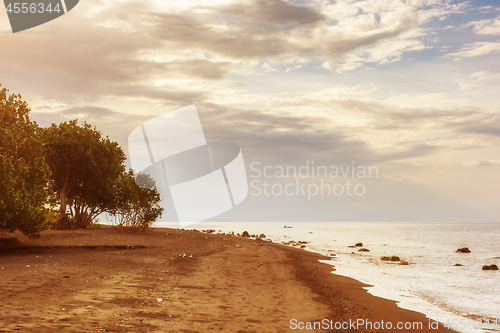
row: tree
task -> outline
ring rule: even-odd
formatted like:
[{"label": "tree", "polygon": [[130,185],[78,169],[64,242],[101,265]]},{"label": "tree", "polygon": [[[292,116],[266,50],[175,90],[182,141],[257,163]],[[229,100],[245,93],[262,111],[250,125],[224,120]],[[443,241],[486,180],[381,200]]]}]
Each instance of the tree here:
[{"label": "tree", "polygon": [[163,210],[160,206],[161,197],[155,186],[155,182],[149,175],[145,174],[139,173],[134,177],[133,169],[127,173],[123,173],[118,183],[116,199],[115,222],[119,227],[126,227],[134,229],[145,229],[151,226],[154,221],[161,216]]},{"label": "tree", "polygon": [[[116,208],[115,192],[117,183],[125,169],[124,165],[125,155],[117,143],[103,137],[100,132],[85,122],[81,127],[77,123],[77,119],[49,127],[43,130],[43,134],[45,145],[46,159],[52,173],[50,185],[52,203],[60,203],[59,228],[81,228],[88,227],[100,213],[111,211]],[[66,212],[69,206],[69,214]]]},{"label": "tree", "polygon": [[27,103],[22,100],[20,95],[7,95],[8,90],[4,88],[0,90],[0,229],[11,232],[17,229],[30,236],[35,236],[48,225],[49,211],[44,205],[48,194],[46,187],[50,172],[44,157],[43,143],[39,135],[40,129],[36,123],[30,120],[29,115],[30,109]]}]

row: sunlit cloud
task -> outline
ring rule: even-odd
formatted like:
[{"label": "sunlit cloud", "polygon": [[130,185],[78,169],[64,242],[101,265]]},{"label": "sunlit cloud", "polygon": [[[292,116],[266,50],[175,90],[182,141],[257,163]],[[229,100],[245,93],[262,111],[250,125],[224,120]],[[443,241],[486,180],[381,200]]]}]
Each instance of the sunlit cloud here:
[{"label": "sunlit cloud", "polygon": [[459,60],[465,58],[476,57],[500,52],[500,41],[495,42],[478,42],[466,44],[457,51],[449,53],[445,56],[455,59],[453,60]]},{"label": "sunlit cloud", "polygon": [[473,27],[473,31],[478,34],[485,35],[500,35],[500,16],[497,17],[493,19],[488,19],[477,21],[471,22],[465,25],[465,27]]}]

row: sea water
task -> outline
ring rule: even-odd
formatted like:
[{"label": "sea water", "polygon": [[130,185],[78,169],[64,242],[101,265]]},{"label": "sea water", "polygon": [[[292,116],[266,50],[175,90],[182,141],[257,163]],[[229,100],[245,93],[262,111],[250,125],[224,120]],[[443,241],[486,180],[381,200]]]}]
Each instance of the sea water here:
[{"label": "sea water", "polygon": [[[500,224],[470,223],[371,223],[351,222],[347,223],[331,222],[296,222],[287,224],[272,222],[266,223],[206,223],[191,225],[193,229],[215,229],[224,232],[233,231],[238,234],[245,230],[252,234],[266,234],[267,238],[277,242],[292,240],[309,242],[305,249],[326,254],[335,253],[334,259],[327,262],[334,265],[335,273],[353,278],[373,286],[366,289],[373,295],[396,300],[400,307],[421,312],[431,318],[448,324],[459,331],[468,332],[483,332],[500,331],[500,271],[483,271],[481,266],[495,264],[500,267]],[[407,265],[381,261],[381,256],[394,256],[410,263]],[[351,247],[360,241],[369,252],[358,252],[359,247]],[[472,253],[456,253],[457,248],[468,247]],[[490,325],[478,325],[480,321],[485,322],[489,321]]]}]

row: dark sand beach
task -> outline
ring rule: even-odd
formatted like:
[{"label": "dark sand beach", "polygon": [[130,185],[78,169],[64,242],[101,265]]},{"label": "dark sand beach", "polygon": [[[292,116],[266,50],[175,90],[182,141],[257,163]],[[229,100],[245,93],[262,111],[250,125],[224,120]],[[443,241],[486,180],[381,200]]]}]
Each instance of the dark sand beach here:
[{"label": "dark sand beach", "polygon": [[[372,296],[363,289],[363,284],[352,279],[332,274],[332,267],[317,261],[328,258],[310,252],[269,242],[232,236],[173,229],[154,229],[146,233],[129,233],[106,228],[98,230],[54,231],[44,232],[38,240],[30,240],[18,233],[0,235],[0,332],[20,331],[25,332],[149,332],[430,332],[454,332],[443,327],[436,329],[428,328],[429,320],[423,314],[398,308],[395,302]],[[315,322],[348,323],[360,319],[374,323],[393,323],[393,330],[360,328],[326,329],[298,329],[299,323]],[[422,322],[422,328],[412,330],[396,329],[397,322],[406,323]]]}]

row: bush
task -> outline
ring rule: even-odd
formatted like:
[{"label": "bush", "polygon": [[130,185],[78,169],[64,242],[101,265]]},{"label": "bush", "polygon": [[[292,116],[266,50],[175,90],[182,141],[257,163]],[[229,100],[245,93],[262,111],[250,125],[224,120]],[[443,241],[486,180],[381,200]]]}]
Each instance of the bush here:
[{"label": "bush", "polygon": [[29,236],[36,236],[50,224],[50,210],[44,207],[47,196],[46,186],[50,172],[44,156],[43,143],[40,137],[40,129],[36,123],[30,120],[29,115],[30,109],[26,102],[22,101],[20,95],[7,95],[8,90],[4,88],[0,90],[0,220],[0,230],[11,232],[17,229]]},{"label": "bush", "polygon": [[161,215],[164,210],[160,206],[161,197],[155,186],[154,180],[148,175],[140,173],[135,176],[132,170],[123,174],[117,186],[116,209],[114,212],[115,220],[115,224],[120,227],[127,228],[133,230],[143,230],[149,228]]}]

